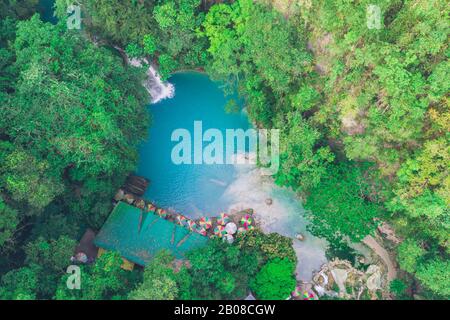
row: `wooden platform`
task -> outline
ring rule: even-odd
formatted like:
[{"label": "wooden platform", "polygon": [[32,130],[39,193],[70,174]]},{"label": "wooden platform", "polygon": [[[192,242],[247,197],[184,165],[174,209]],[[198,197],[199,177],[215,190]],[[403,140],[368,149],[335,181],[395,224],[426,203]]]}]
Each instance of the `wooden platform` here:
[{"label": "wooden platform", "polygon": [[123,188],[125,191],[141,197],[143,196],[149,184],[149,180],[143,177],[134,175],[129,175],[126,180],[124,185]]}]

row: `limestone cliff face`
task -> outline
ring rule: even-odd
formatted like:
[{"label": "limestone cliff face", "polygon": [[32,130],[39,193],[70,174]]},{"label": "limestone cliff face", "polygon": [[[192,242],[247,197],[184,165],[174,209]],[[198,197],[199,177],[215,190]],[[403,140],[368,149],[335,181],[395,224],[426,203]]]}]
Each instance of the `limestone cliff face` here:
[{"label": "limestone cliff face", "polygon": [[340,297],[340,298],[356,300],[365,299],[390,299],[388,288],[389,281],[387,279],[385,267],[380,264],[373,264],[369,265],[366,271],[356,269],[349,261],[336,259],[322,266],[322,268],[314,275],[312,284],[315,292],[320,296]]}]

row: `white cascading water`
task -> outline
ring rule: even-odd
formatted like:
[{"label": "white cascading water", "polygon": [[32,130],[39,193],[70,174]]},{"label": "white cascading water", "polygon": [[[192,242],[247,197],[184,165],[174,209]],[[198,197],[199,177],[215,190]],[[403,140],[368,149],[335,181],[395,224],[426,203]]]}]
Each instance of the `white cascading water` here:
[{"label": "white cascading water", "polygon": [[164,99],[169,98],[169,99],[173,97],[175,93],[175,88],[172,83],[167,82],[163,82],[157,73],[154,67],[149,63],[149,68],[147,72],[148,77],[146,82],[144,84],[145,88],[147,89],[150,94],[152,98],[152,103],[156,103]]},{"label": "white cascading water", "polygon": [[144,82],[143,85],[149,93],[151,97],[151,103],[156,103],[164,99],[168,98],[172,98],[175,94],[175,88],[172,83],[162,81],[156,70],[146,58],[140,59],[132,58],[130,59],[126,54],[122,48],[114,47],[119,51],[125,56],[126,56],[128,64],[137,67],[141,67],[144,65],[148,66],[147,74],[147,78]]}]

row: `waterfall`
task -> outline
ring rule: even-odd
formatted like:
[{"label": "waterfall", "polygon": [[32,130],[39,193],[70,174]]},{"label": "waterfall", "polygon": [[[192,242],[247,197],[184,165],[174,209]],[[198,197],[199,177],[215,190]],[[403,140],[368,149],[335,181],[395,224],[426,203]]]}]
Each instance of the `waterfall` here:
[{"label": "waterfall", "polygon": [[144,84],[145,87],[150,94],[152,98],[152,103],[156,103],[164,99],[169,98],[169,99],[173,97],[175,93],[175,88],[172,83],[167,82],[163,82],[157,73],[154,67],[149,63],[149,68],[147,72],[148,77]]},{"label": "waterfall", "polygon": [[162,81],[155,68],[146,58],[139,59],[135,58],[129,58],[124,51],[124,50],[118,47],[113,47],[116,49],[125,57],[129,65],[137,67],[143,67],[143,65],[148,66],[147,74],[147,78],[144,82],[143,85],[149,93],[151,97],[151,103],[156,103],[164,99],[173,97],[175,93],[175,88],[172,83]]}]

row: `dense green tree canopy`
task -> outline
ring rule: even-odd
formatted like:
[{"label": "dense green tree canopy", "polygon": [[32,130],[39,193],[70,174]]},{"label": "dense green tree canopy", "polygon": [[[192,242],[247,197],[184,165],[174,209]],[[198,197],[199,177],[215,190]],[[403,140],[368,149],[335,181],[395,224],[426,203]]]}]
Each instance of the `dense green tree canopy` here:
[{"label": "dense green tree canopy", "polygon": [[[13,14],[0,22],[0,88],[0,249],[5,255],[1,262],[2,278],[2,297],[18,299],[36,298],[40,299],[51,298],[55,295],[57,284],[68,265],[76,243],[71,237],[79,237],[78,229],[88,226],[99,227],[111,208],[110,200],[115,191],[123,182],[127,174],[134,169],[137,158],[136,147],[145,136],[149,120],[145,107],[149,100],[148,94],[141,84],[144,75],[141,70],[125,66],[118,55],[103,47],[96,47],[81,34],[67,30],[64,23],[53,25],[41,21],[37,15],[28,20],[16,21]],[[12,288],[16,281],[17,289]]]},{"label": "dense green tree canopy", "polygon": [[380,215],[380,207],[378,206],[374,197],[369,175],[365,173],[364,168],[360,167],[356,167],[348,164],[342,164],[337,167],[330,169],[327,178],[322,180],[316,188],[312,188],[305,207],[311,210],[308,215],[312,223],[310,227],[314,233],[333,241],[348,236],[351,241],[360,241],[375,229],[375,218]]},{"label": "dense green tree canopy", "polygon": [[6,244],[13,241],[13,236],[17,226],[19,222],[18,212],[14,209],[4,203],[3,199],[0,198],[0,250],[6,248]]},{"label": "dense green tree canopy", "polygon": [[89,300],[120,299],[125,299],[127,293],[135,284],[138,278],[136,272],[132,272],[126,271],[121,268],[123,261],[119,254],[115,252],[106,252],[97,259],[94,265],[81,265],[81,290],[72,290],[67,288],[67,280],[70,275],[65,275],[61,277],[60,282],[57,289],[55,298],[61,300],[72,300],[76,299]]},{"label": "dense green tree canopy", "polygon": [[[137,85],[143,77],[137,70],[124,67],[120,59],[105,49],[93,46],[78,35],[63,30],[63,25],[55,26],[42,23],[36,15],[30,21],[19,22],[14,46],[15,68],[18,73],[18,80],[0,111],[0,131],[8,139],[0,145],[2,150],[0,176],[4,190],[15,200],[33,208],[28,213],[41,210],[57,198],[67,194],[74,202],[75,210],[89,210],[89,197],[110,195],[126,173],[133,169],[137,158],[136,146],[145,135],[148,117],[143,106],[149,99],[145,90]],[[83,204],[77,203],[76,195],[86,197]]]},{"label": "dense green tree canopy", "polygon": [[0,292],[0,299],[5,300],[32,300],[36,299],[36,295],[38,284],[37,276],[39,269],[33,266],[34,267],[24,267],[19,269],[15,269],[10,271],[3,275],[1,279]]},{"label": "dense green tree canopy", "polygon": [[[82,0],[77,2],[81,5],[82,19],[82,26],[98,37],[105,38],[120,44],[125,45],[131,42],[136,42],[141,40],[144,35],[150,33],[155,23],[153,18],[152,11],[155,1],[150,0],[142,1],[101,0]],[[56,0],[56,15],[61,18],[66,17],[67,7],[74,2],[70,0]]]},{"label": "dense green tree canopy", "polygon": [[445,261],[440,259],[434,259],[419,265],[416,275],[423,285],[424,285],[428,288],[433,292],[437,294],[441,297],[446,299],[450,299],[450,280],[449,273],[450,265],[448,260]]},{"label": "dense green tree canopy", "polygon": [[280,300],[285,299],[290,296],[291,292],[295,289],[296,282],[293,276],[295,266],[289,259],[278,259],[270,260],[266,265],[265,264],[250,285],[255,293],[257,298],[265,300],[274,300],[272,299]]},{"label": "dense green tree canopy", "polygon": [[[328,254],[345,241],[358,241],[374,231],[379,220],[389,220],[403,242],[395,249],[405,282],[394,282],[392,289],[398,298],[417,291],[427,297],[449,298],[450,268],[448,262],[450,252],[449,119],[448,2],[443,0],[376,0],[254,1],[151,0],[147,1],[81,0],[82,30],[67,30],[65,20],[71,0],[56,0],[57,25],[43,23],[35,13],[38,0],[2,0],[0,4],[0,253],[0,299],[113,299],[117,298],[160,299],[243,298],[251,286],[258,297],[284,299],[294,286],[293,269],[296,259],[291,240],[278,235],[250,232],[230,246],[215,242],[189,255],[191,267],[183,266],[175,270],[170,256],[162,254],[143,272],[127,273],[120,268],[121,257],[109,252],[91,265],[82,265],[84,291],[67,291],[65,272],[75,241],[86,226],[99,228],[110,210],[112,195],[136,165],[138,145],[145,137],[149,120],[145,107],[150,98],[141,85],[145,71],[126,65],[114,46],[122,47],[131,58],[145,58],[156,66],[162,79],[168,79],[175,70],[200,68],[222,83],[226,95],[238,91],[252,122],[258,127],[280,129],[280,170],[273,178],[277,184],[291,188],[304,197],[312,232],[333,242]],[[367,5],[378,5],[381,11],[380,28],[368,28]],[[231,100],[226,110],[235,112],[238,105]]]},{"label": "dense green tree canopy", "polygon": [[[369,1],[361,0],[356,2],[319,0],[301,12],[311,32],[310,44],[315,53],[316,66],[321,72],[323,98],[319,109],[309,118],[314,127],[319,127],[349,160],[374,162],[382,178],[386,183],[386,192],[382,193],[381,199],[390,214],[389,219],[399,234],[408,240],[398,248],[400,267],[413,274],[421,264],[434,267],[420,269],[426,274],[425,270],[440,270],[440,276],[448,278],[450,269],[439,261],[448,259],[449,243],[449,156],[448,131],[449,118],[448,97],[449,81],[447,3],[441,0],[425,1]],[[381,10],[381,27],[376,29],[367,28],[367,8],[368,4],[376,4]],[[307,201],[315,208],[312,215],[322,216],[314,200],[318,197],[311,192],[312,198]],[[432,292],[445,292],[445,281],[436,281]],[[423,277],[420,281],[425,287],[432,288],[428,277]]]},{"label": "dense green tree canopy", "polygon": [[138,300],[174,300],[178,295],[178,289],[173,270],[170,265],[173,261],[173,256],[171,256],[169,252],[161,251],[154,258],[145,268],[143,278],[143,282],[134,290],[129,293],[129,299]]}]

